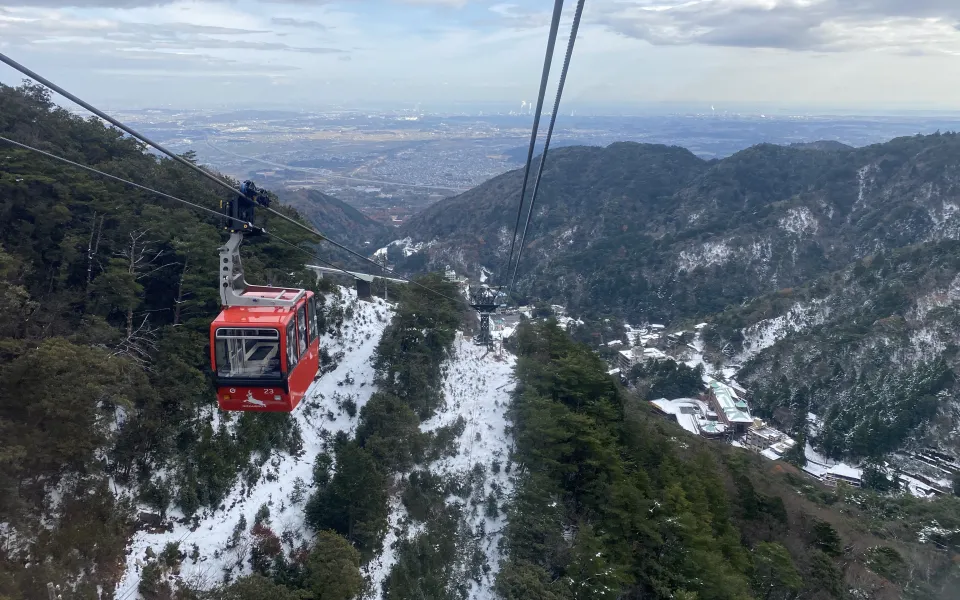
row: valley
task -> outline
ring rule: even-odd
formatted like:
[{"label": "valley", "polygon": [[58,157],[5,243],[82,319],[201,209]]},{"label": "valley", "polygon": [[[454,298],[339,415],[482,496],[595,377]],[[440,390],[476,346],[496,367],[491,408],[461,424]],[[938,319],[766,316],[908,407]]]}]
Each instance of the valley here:
[{"label": "valley", "polygon": [[[258,214],[258,221],[280,238],[252,237],[242,249],[249,280],[313,289],[320,301],[321,370],[304,403],[292,415],[218,412],[210,376],[209,322],[217,313],[219,219],[14,148],[0,156],[0,205],[11,226],[0,233],[0,428],[7,443],[0,455],[0,598],[43,598],[51,584],[66,600],[277,600],[377,598],[500,599],[663,598],[734,600],[772,598],[953,600],[960,585],[960,499],[939,480],[898,461],[909,459],[950,471],[956,453],[956,242],[954,134],[902,138],[867,148],[754,146],[721,160],[707,160],[679,147],[632,143],[558,148],[547,171],[534,235],[505,314],[494,316],[494,349],[474,344],[477,322],[463,292],[501,282],[519,173],[511,171],[424,210],[396,228],[383,226],[339,198],[316,191],[278,193],[278,214]],[[0,130],[22,136],[25,121],[51,150],[215,208],[225,192],[170,160],[157,158],[109,128],[61,112],[40,89],[0,87]],[[390,300],[365,298],[307,269],[301,248],[315,248],[298,219],[390,264],[418,283],[390,287]],[[722,418],[744,448],[712,439]],[[901,479],[911,493],[884,486]]]},{"label": "valley", "polygon": [[[174,110],[161,108],[120,112],[116,115],[176,152],[193,151],[198,159],[239,180],[252,179],[272,190],[314,190],[337,197],[375,221],[394,227],[435,202],[459,194],[505,172],[524,165],[532,115],[510,107],[500,106],[488,110],[439,112],[417,107],[361,111],[335,107],[324,110]],[[575,111],[559,120],[552,143],[554,148],[575,145],[601,147],[620,141],[678,145],[705,159],[722,158],[761,142],[789,145],[829,140],[836,144],[862,146],[920,132],[957,129],[959,123],[955,115],[858,116],[778,113],[766,114],[720,110],[670,114],[621,113],[609,114]]]}]

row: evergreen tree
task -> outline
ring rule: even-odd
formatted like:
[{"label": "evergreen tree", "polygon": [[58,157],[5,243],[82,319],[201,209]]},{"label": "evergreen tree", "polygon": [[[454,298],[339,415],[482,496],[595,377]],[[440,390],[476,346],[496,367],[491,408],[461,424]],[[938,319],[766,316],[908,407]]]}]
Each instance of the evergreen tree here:
[{"label": "evergreen tree", "polygon": [[379,548],[387,523],[387,501],[386,478],[380,471],[374,459],[368,452],[352,441],[344,444],[337,449],[336,470],[329,485],[315,492],[306,506],[307,523],[317,530],[332,529],[354,543],[364,557],[369,558]]},{"label": "evergreen tree", "polygon": [[360,554],[349,542],[339,535],[329,531],[321,531],[317,536],[315,546],[311,551],[305,566],[304,586],[311,594],[312,600],[348,600],[357,596],[363,585],[363,579],[360,572]]},{"label": "evergreen tree", "polygon": [[787,600],[796,596],[803,586],[803,580],[798,572],[788,551],[784,546],[776,542],[767,543],[763,542],[757,545],[753,553],[754,568],[753,573],[753,584],[759,598],[766,600]]},{"label": "evergreen tree", "polygon": [[498,595],[505,600],[566,600],[570,597],[568,589],[551,581],[550,574],[543,568],[529,563],[512,561],[503,566],[496,580],[495,589]]},{"label": "evergreen tree", "polygon": [[254,574],[239,579],[233,583],[221,589],[202,594],[203,600],[309,600],[313,597],[303,590],[294,590],[274,582],[270,579],[259,574]]}]

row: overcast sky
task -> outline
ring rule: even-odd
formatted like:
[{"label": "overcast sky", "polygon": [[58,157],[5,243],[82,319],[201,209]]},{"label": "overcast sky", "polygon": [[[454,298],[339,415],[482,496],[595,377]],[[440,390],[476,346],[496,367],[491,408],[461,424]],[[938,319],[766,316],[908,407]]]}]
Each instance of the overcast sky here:
[{"label": "overcast sky", "polygon": [[[112,107],[236,105],[253,108],[281,104],[308,108],[334,105],[407,107],[419,102],[426,110],[445,110],[457,103],[534,100],[537,90],[552,2],[548,0],[240,0],[229,1],[133,0],[0,0],[0,50],[85,98]],[[960,0],[588,0],[564,99],[564,110],[597,104],[672,103],[705,107],[761,106],[879,110],[899,108],[960,109]],[[575,0],[567,0],[554,71],[559,71]],[[0,63],[0,82],[15,84],[21,77]]]}]

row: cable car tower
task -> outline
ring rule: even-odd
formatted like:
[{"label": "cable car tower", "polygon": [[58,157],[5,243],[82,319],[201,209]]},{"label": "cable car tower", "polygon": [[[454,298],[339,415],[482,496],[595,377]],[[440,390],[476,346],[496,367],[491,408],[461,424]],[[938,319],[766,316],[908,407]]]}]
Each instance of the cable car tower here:
[{"label": "cable car tower", "polygon": [[485,287],[481,287],[473,294],[470,306],[478,312],[480,319],[480,332],[476,339],[478,345],[485,345],[491,348],[493,343],[490,331],[490,315],[495,313],[499,306],[497,302],[498,291]]}]

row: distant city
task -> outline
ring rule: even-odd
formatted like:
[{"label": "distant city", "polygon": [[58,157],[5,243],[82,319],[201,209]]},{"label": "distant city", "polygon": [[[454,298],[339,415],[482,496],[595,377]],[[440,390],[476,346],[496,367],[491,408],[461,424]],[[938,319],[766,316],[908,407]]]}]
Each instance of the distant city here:
[{"label": "distant city", "polygon": [[[271,189],[314,188],[345,201],[372,218],[385,223],[398,224],[416,212],[445,197],[456,195],[499,174],[524,165],[532,121],[530,105],[525,102],[502,114],[443,115],[406,111],[365,112],[342,110],[323,112],[268,110],[156,110],[118,111],[117,117],[178,152],[196,151],[198,160],[240,180],[250,178]],[[699,114],[635,116],[584,116],[560,113],[551,146],[585,145],[604,146],[620,140],[681,146],[706,159],[724,157],[758,143],[787,144],[829,140],[860,147],[900,136],[960,130],[960,116],[927,115],[905,116],[802,116],[731,113],[713,110]],[[542,119],[541,131],[545,133],[547,118]]]}]

